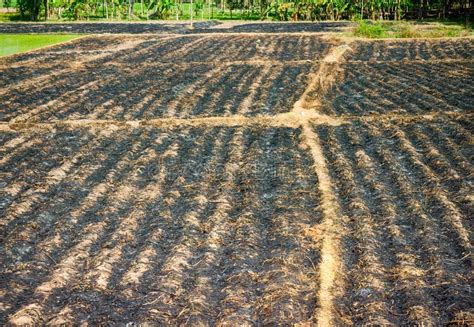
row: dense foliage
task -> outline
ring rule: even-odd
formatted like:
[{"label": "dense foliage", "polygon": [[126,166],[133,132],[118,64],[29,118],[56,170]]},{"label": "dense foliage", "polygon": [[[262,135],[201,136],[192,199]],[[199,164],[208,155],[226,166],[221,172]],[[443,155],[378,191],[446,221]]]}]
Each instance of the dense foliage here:
[{"label": "dense foliage", "polygon": [[[474,7],[474,0],[296,0],[289,2],[281,0],[194,0],[194,3],[190,0],[17,0],[17,6],[22,17],[34,20],[51,18],[82,19],[98,18],[115,19],[164,19],[189,17],[189,9],[192,5],[194,15],[203,18],[211,18],[211,12],[229,12],[231,19],[234,11],[234,18],[246,18],[261,19],[272,18],[280,20],[310,20],[368,19],[395,20],[403,18],[418,18],[433,17],[440,18],[458,16],[469,17]],[[206,9],[208,14],[203,16]],[[239,15],[235,16],[236,11]]]}]

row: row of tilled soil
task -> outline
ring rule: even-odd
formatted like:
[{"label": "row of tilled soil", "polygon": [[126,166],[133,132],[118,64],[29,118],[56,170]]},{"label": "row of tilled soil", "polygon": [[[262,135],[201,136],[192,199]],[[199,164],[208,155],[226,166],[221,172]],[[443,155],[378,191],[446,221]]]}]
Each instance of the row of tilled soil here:
[{"label": "row of tilled soil", "polygon": [[[337,325],[441,325],[474,322],[472,285],[473,175],[472,70],[472,40],[395,42],[385,49],[377,42],[351,42],[342,62],[317,62],[342,43],[314,36],[228,36],[220,38],[205,36],[90,37],[35,52],[0,59],[3,86],[0,92],[0,248],[0,323],[34,324],[151,322],[161,324],[288,324],[314,321],[328,313]],[[303,106],[333,116],[335,127],[300,117],[303,128],[276,128],[272,119],[257,127],[206,127],[204,120],[199,127],[154,127],[99,120],[103,119],[126,120],[171,117],[183,118],[217,116],[243,115],[274,114],[290,111],[304,93]],[[93,121],[45,124],[41,121],[86,119]],[[412,114],[438,113],[425,119]],[[314,86],[314,76],[326,79]],[[323,73],[311,76],[323,66]],[[379,116],[384,113],[404,114]]]},{"label": "row of tilled soil", "polygon": [[[0,33],[74,33],[97,34],[155,34],[178,33],[186,33],[190,30],[189,23],[184,22],[154,23],[110,23],[106,22],[90,23],[83,23],[79,22],[77,23],[4,23],[0,24]],[[194,25],[197,29],[204,29],[220,24],[216,21],[206,21],[204,22],[195,22]]]},{"label": "row of tilled soil", "polygon": [[433,122],[419,122],[406,124],[382,123],[356,123],[346,126],[316,128],[322,143],[341,212],[343,277],[345,288],[338,299],[342,324],[350,322],[359,325],[445,325],[450,321],[474,321],[472,306],[474,298],[471,287],[474,282],[473,274],[472,237],[474,209],[472,195],[474,176],[472,120],[467,118],[459,121],[442,120]]},{"label": "row of tilled soil", "polygon": [[[271,115],[290,111],[307,85],[309,73],[317,71],[320,64],[316,61],[323,58],[338,43],[315,36],[265,36],[249,36],[204,37],[192,36],[165,38],[125,38],[120,45],[118,37],[87,38],[41,51],[5,58],[0,61],[3,89],[0,94],[3,109],[0,117],[2,121],[46,121],[62,119],[110,119],[123,120],[171,117],[180,118],[240,115]],[[467,112],[473,110],[474,64],[470,59],[432,61],[428,60],[401,62],[363,62],[356,60],[360,47],[373,43],[351,43],[345,63],[334,64],[332,87],[322,97],[317,89],[309,101],[321,98],[323,113],[331,115],[358,115],[392,113],[407,114],[422,114],[436,112]],[[445,52],[454,51],[464,58],[466,54],[451,43],[463,49],[474,44],[471,40],[439,41],[440,48],[445,42]],[[403,49],[407,42],[396,43],[399,49]]]},{"label": "row of tilled soil", "polygon": [[69,130],[59,128],[52,131],[27,131],[23,133],[2,133],[2,156],[1,251],[2,321],[39,323],[86,322],[91,324],[149,320],[155,323],[267,323],[305,321],[311,318],[317,305],[317,267],[320,255],[312,228],[319,223],[317,180],[311,169],[312,162],[298,146],[300,131],[291,129],[198,128],[167,131],[151,128],[128,130],[110,128]]},{"label": "row of tilled soil", "polygon": [[[1,137],[2,200],[1,205],[1,256],[5,259],[1,274],[3,322],[79,322],[99,323],[154,321],[164,323],[236,323],[267,324],[311,321],[318,312],[319,266],[322,255],[321,242],[327,233],[321,226],[322,216],[318,181],[313,169],[314,162],[302,141],[299,129],[273,128],[181,128],[166,130],[154,128],[124,129],[110,125],[102,128],[63,128],[2,132]],[[313,129],[321,142],[337,201],[340,230],[340,291],[334,301],[338,324],[437,324],[472,319],[472,226],[473,127],[470,118],[451,120],[441,118],[433,121],[404,123],[359,121],[338,127],[317,126]]]},{"label": "row of tilled soil", "polygon": [[[161,36],[89,36],[33,52],[0,58],[0,66],[4,75],[8,74],[7,67],[15,67],[32,66],[37,69],[59,65],[62,58],[73,62],[82,58],[86,54],[92,57],[91,62],[98,64],[112,61],[124,64],[132,64],[138,61],[167,63],[196,62],[226,62],[263,60],[274,61],[310,61],[323,59],[328,52],[329,48],[347,42],[336,38],[330,39],[315,35],[286,35],[223,35]],[[461,39],[378,41],[348,41],[351,49],[344,56],[345,62],[365,62],[369,63],[399,61],[458,61],[462,60],[473,61],[474,41],[470,38]],[[10,78],[5,81],[10,83]]]},{"label": "row of tilled soil", "polygon": [[474,111],[474,61],[444,62],[433,63],[429,62],[399,62],[377,63],[352,63],[340,64],[335,77],[336,81],[332,86],[323,96],[322,112],[329,115],[354,115],[361,116],[369,114],[422,114],[450,112],[464,112],[468,113]]},{"label": "row of tilled soil", "polygon": [[[189,36],[86,36],[72,41],[27,53],[8,56],[0,58],[0,67],[4,70],[9,67],[31,66],[37,64],[48,67],[59,64],[62,59],[72,61],[85,60],[93,64],[102,64],[112,62],[126,65],[157,63],[208,63],[265,61],[284,62],[321,60],[325,56],[328,50],[336,42],[314,35],[299,35],[295,36],[273,35],[218,35],[193,35]],[[84,58],[86,54],[89,58]]]},{"label": "row of tilled soil", "polygon": [[[293,38],[275,36],[263,41],[258,37],[227,37],[217,40],[199,37],[184,37],[168,39],[125,39],[122,45],[116,44],[117,37],[111,37],[111,46],[105,48],[103,38],[89,38],[43,51],[5,59],[2,67],[4,89],[0,94],[0,98],[5,109],[0,120],[28,120],[41,121],[55,119],[131,119],[167,117],[218,116],[237,114],[268,114],[289,111],[304,89],[298,86],[306,84],[306,78],[314,63],[303,60],[320,54],[321,59],[328,50],[330,43],[313,36],[304,36]],[[219,54],[218,60],[204,58],[204,50]],[[281,50],[285,45],[295,62],[282,62],[291,57]],[[213,40],[217,42],[218,48],[208,49]],[[289,50],[299,48],[306,49],[299,53]],[[236,49],[236,55],[231,60],[230,53]],[[69,53],[76,46],[80,52]],[[107,50],[123,46],[115,52]]]},{"label": "row of tilled soil", "polygon": [[355,51],[349,52],[345,55],[347,60],[352,61],[374,62],[381,61],[413,61],[436,60],[472,60],[474,51],[474,39],[471,37],[465,38],[430,39],[388,40],[359,41],[351,44]]},{"label": "row of tilled soil", "polygon": [[172,34],[176,33],[181,34],[235,33],[290,33],[313,32],[336,32],[341,31],[351,26],[351,23],[343,22],[291,23],[231,23],[223,24],[217,21],[199,21],[194,23],[191,29],[190,22],[146,23],[108,23],[104,22],[98,23],[50,23],[46,24],[32,23],[6,23],[0,24],[0,33],[78,33],[101,34]]},{"label": "row of tilled soil", "polygon": [[[174,117],[179,118],[240,115],[273,114],[290,111],[294,103],[304,90],[298,86],[306,83],[307,76],[312,68],[310,64],[286,65],[258,64],[245,64],[215,65],[211,64],[181,65],[177,64],[155,65],[151,63],[145,67],[133,67],[108,65],[95,68],[67,69],[45,78],[42,74],[35,82],[30,79],[8,88],[0,97],[4,108],[1,119],[5,121],[41,121],[83,119],[105,119],[126,120]],[[291,91],[287,87],[294,87]]]}]

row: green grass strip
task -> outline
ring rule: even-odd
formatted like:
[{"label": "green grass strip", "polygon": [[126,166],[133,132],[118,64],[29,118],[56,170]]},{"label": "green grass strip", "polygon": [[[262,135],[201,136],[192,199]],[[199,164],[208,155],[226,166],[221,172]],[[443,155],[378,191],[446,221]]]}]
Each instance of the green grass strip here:
[{"label": "green grass strip", "polygon": [[25,52],[30,50],[39,48],[51,45],[62,42],[68,41],[76,38],[81,37],[81,35],[69,34],[0,34],[0,56],[10,55],[11,54]]}]

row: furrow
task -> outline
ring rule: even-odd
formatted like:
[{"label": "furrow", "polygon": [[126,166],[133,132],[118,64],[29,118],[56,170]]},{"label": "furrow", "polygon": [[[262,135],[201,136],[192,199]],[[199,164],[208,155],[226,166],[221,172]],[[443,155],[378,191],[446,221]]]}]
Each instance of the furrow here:
[{"label": "furrow", "polygon": [[[368,143],[371,155],[375,159],[374,163],[378,163],[380,178],[384,178],[390,195],[394,196],[394,201],[401,202],[398,206],[401,218],[399,223],[401,235],[405,235],[405,240],[400,246],[401,250],[397,255],[400,261],[400,267],[394,270],[394,274],[400,280],[401,286],[399,290],[405,293],[407,313],[406,319],[414,323],[418,321],[430,321],[435,317],[438,322],[440,318],[439,314],[443,309],[435,306],[435,299],[442,303],[450,297],[441,297],[439,295],[452,292],[452,296],[461,300],[464,296],[459,296],[456,283],[462,282],[458,275],[453,273],[451,266],[454,262],[449,263],[445,258],[453,256],[449,249],[445,247],[440,237],[443,233],[440,226],[423,206],[425,202],[422,198],[415,196],[417,184],[413,184],[407,174],[399,174],[405,170],[396,154],[386,147],[383,142],[374,140],[384,139],[381,130],[369,124],[363,126],[369,133],[367,139],[373,140]],[[439,310],[428,314],[427,309],[428,304],[432,310]],[[460,272],[464,269],[460,266],[456,269]]]},{"label": "furrow", "polygon": [[[203,293],[199,297],[183,300],[183,285],[188,279],[193,259],[197,254],[199,247],[205,244],[212,247],[217,247],[221,239],[220,233],[228,231],[223,227],[233,199],[228,197],[234,186],[234,174],[238,169],[242,150],[238,148],[241,144],[242,130],[233,131],[232,139],[224,145],[229,148],[223,169],[223,178],[222,185],[212,201],[216,205],[206,220],[202,217],[210,203],[206,201],[200,201],[196,209],[187,213],[183,218],[184,238],[174,246],[160,272],[158,280],[154,281],[161,293],[157,300],[149,307],[148,311],[162,319],[166,317],[178,319],[190,319],[188,308],[192,309],[192,313],[207,315],[206,311],[211,310],[210,304],[202,301]],[[181,309],[177,312],[176,303],[183,303]],[[207,194],[204,189],[202,194]],[[204,242],[207,237],[208,243]]]},{"label": "furrow", "polygon": [[10,323],[17,324],[23,324],[29,321],[29,323],[36,323],[40,322],[36,318],[44,319],[48,310],[48,306],[49,298],[59,289],[67,287],[71,287],[73,282],[81,276],[81,271],[87,268],[90,263],[91,252],[98,242],[102,244],[106,240],[107,240],[117,227],[117,220],[125,211],[123,204],[138,201],[137,196],[133,193],[134,187],[133,183],[136,183],[137,175],[129,175],[109,198],[107,199],[108,203],[97,214],[102,217],[101,221],[97,223],[88,224],[80,235],[81,240],[63,253],[54,270],[46,280],[36,287],[30,301],[30,303],[19,310],[9,318]]},{"label": "furrow", "polygon": [[[185,214],[198,217],[208,204],[209,200],[207,198],[211,193],[211,187],[215,185],[212,181],[216,172],[215,169],[222,164],[221,155],[226,142],[228,132],[224,129],[220,129],[219,133],[214,137],[213,132],[212,136],[215,140],[210,144],[205,144],[206,149],[212,149],[210,154],[203,154],[209,160],[199,163],[199,167],[189,167],[196,172],[192,186],[192,198],[190,202],[195,203],[193,210]],[[131,296],[136,293],[132,291],[134,286],[138,286],[146,272],[150,270],[154,264],[154,259],[160,256],[160,252],[157,248],[158,241],[163,241],[170,229],[158,228],[159,227],[152,228],[153,224],[151,220],[146,224],[147,228],[142,227],[144,235],[147,235],[147,239],[140,242],[143,246],[134,258],[129,267],[122,275],[120,283],[124,288],[124,292]],[[165,197],[162,202],[167,203],[173,200],[169,197]]]},{"label": "furrow", "polygon": [[395,142],[404,153],[405,160],[408,167],[412,168],[417,179],[424,181],[424,185],[421,185],[420,190],[430,205],[432,214],[441,213],[444,217],[443,222],[449,230],[453,230],[463,249],[464,255],[468,255],[471,266],[474,261],[472,246],[469,239],[469,233],[463,224],[463,217],[458,208],[448,197],[449,193],[442,187],[438,176],[427,166],[422,161],[419,153],[407,137],[404,131],[390,126],[389,130],[392,134],[390,138],[394,140]]},{"label": "furrow", "polygon": [[[347,289],[350,293],[341,297],[341,301],[348,303],[345,314],[349,317],[352,311],[356,324],[396,324],[397,322],[389,312],[394,309],[389,306],[393,299],[387,297],[386,290],[393,287],[393,281],[390,276],[390,271],[393,265],[393,258],[390,252],[382,246],[380,231],[382,227],[377,220],[377,215],[366,196],[365,184],[358,171],[364,171],[366,164],[363,152],[359,151],[354,153],[347,147],[347,135],[339,135],[332,130],[325,131],[324,148],[333,174],[341,211],[347,216],[344,220],[347,230],[347,237],[342,241],[346,249],[351,247],[354,251],[342,253],[345,263],[345,268],[347,272]],[[343,299],[350,295],[349,299]]]},{"label": "furrow", "polygon": [[[218,302],[212,302],[217,309],[217,324],[222,325],[247,324],[258,324],[258,309],[256,305],[258,297],[259,287],[258,283],[262,268],[263,254],[266,250],[267,218],[261,215],[264,205],[263,199],[264,193],[261,187],[261,183],[255,184],[251,181],[259,176],[258,171],[264,167],[254,166],[251,162],[259,162],[252,158],[261,158],[264,146],[277,130],[268,130],[265,136],[254,130],[247,130],[245,135],[241,135],[242,139],[235,145],[235,151],[239,157],[239,161],[228,161],[237,166],[233,173],[233,184],[231,190],[237,193],[235,201],[237,204],[234,208],[230,207],[226,222],[227,226],[222,240],[226,245],[222,253],[219,269],[221,272],[218,280],[213,283],[221,291],[217,294]],[[212,256],[217,249],[209,247],[208,256]],[[264,176],[259,182],[263,182]],[[222,230],[217,226],[218,230]]]}]

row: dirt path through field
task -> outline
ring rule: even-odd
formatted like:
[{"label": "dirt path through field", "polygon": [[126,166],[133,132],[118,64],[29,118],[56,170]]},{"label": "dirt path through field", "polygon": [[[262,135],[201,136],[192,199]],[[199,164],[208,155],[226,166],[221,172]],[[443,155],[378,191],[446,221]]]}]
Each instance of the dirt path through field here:
[{"label": "dirt path through field", "polygon": [[401,124],[425,121],[432,121],[444,118],[450,118],[455,119],[461,116],[468,117],[474,116],[474,114],[461,114],[457,112],[444,112],[425,114],[380,114],[361,116],[348,115],[336,116],[321,114],[312,110],[305,110],[303,111],[293,111],[286,113],[275,115],[265,115],[253,117],[249,117],[241,115],[237,115],[214,117],[192,118],[162,118],[143,120],[112,120],[108,119],[100,120],[83,119],[71,120],[62,120],[47,122],[0,122],[0,131],[48,130],[52,130],[56,127],[83,128],[97,128],[109,126],[113,126],[117,128],[138,127],[144,127],[149,126],[173,129],[183,127],[247,127],[251,126],[272,127],[280,127],[299,128],[306,122],[310,123],[314,126],[324,125],[325,126],[335,126],[348,125],[355,121],[367,122],[382,121],[396,121]]},{"label": "dirt path through field", "polygon": [[345,232],[340,221],[341,217],[333,188],[327,165],[318,136],[313,130],[308,120],[304,114],[307,110],[306,107],[310,107],[310,111],[316,115],[321,104],[316,96],[311,102],[307,100],[308,94],[317,90],[321,93],[330,85],[333,66],[339,63],[344,53],[350,49],[348,44],[344,44],[333,49],[324,59],[317,73],[311,79],[308,87],[303,94],[300,100],[296,102],[292,112],[301,116],[301,125],[304,144],[309,148],[309,152],[313,158],[313,166],[318,179],[318,187],[321,194],[321,205],[324,215],[321,230],[322,235],[321,262],[319,268],[319,278],[320,285],[318,297],[320,306],[316,314],[318,326],[328,326],[333,325],[334,305],[334,298],[337,292],[342,289],[343,280],[338,273],[342,268],[340,239]]}]

